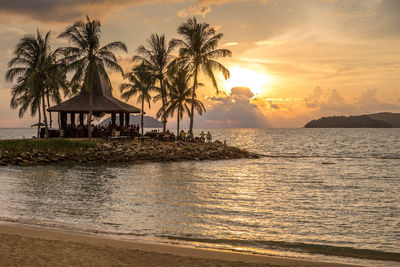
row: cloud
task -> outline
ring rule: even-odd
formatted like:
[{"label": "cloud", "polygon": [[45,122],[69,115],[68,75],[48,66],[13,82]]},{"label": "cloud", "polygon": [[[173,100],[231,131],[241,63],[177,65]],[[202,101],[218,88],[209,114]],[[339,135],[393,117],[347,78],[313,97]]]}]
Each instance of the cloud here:
[{"label": "cloud", "polygon": [[388,111],[400,111],[400,104],[395,102],[390,103],[379,100],[377,96],[378,91],[375,87],[375,89],[369,89],[363,92],[359,98],[358,97],[357,101],[359,112],[365,113],[363,112],[370,113]]},{"label": "cloud", "polygon": [[376,89],[368,89],[361,92],[359,96],[354,98],[345,98],[339,90],[333,89],[327,89],[317,86],[310,91],[305,98],[268,98],[258,97],[252,98],[252,103],[258,106],[259,110],[261,110],[273,127],[303,127],[308,121],[325,116],[344,115],[344,116],[366,114],[382,112],[400,112],[400,98],[395,95],[384,100],[379,97],[379,91]]},{"label": "cloud", "polygon": [[225,43],[224,46],[236,46],[240,44],[237,42],[228,42],[230,43]]},{"label": "cloud", "polygon": [[204,17],[205,15],[211,11],[211,8],[209,4],[204,4],[198,3],[200,4],[189,6],[189,7],[182,10],[178,11],[178,16],[183,17],[183,18],[196,15],[200,15]]},{"label": "cloud", "polygon": [[378,98],[378,89],[368,89],[362,92],[360,96],[351,100],[346,99],[335,89],[323,89],[320,87],[315,87],[311,93],[304,99],[304,103],[307,109],[315,114],[336,115],[353,115],[389,111],[396,112],[400,111],[400,104],[398,100],[387,101],[383,101]]},{"label": "cloud", "polygon": [[78,0],[14,0],[12,1],[0,1],[0,16],[6,16],[12,14],[26,16],[32,19],[44,22],[64,22],[79,18],[87,14],[94,16],[98,16],[103,15],[113,10],[146,2],[154,2],[150,0],[84,0],[86,1]]},{"label": "cloud", "polygon": [[338,113],[342,114],[345,113],[345,114],[349,113],[354,112],[354,105],[347,103],[347,102],[336,89],[329,90],[325,90],[320,87],[315,87],[312,93],[310,94],[304,99],[305,105],[307,108],[317,110],[325,114],[334,114]]},{"label": "cloud", "polygon": [[285,44],[285,42],[281,40],[260,40],[262,41],[258,41],[254,44],[259,45],[274,45]]},{"label": "cloud", "polygon": [[196,122],[196,127],[211,128],[265,128],[270,127],[270,124],[257,105],[251,103],[250,99],[254,97],[254,95],[247,87],[237,87],[232,89],[230,95],[223,97],[219,97],[208,99],[214,102],[214,105],[201,117]]},{"label": "cloud", "polygon": [[200,15],[204,17],[205,15],[211,11],[211,5],[219,5],[224,4],[230,2],[230,0],[198,0],[198,3],[194,5],[189,6],[189,7],[179,11],[178,14],[181,17],[186,17],[196,15]]}]

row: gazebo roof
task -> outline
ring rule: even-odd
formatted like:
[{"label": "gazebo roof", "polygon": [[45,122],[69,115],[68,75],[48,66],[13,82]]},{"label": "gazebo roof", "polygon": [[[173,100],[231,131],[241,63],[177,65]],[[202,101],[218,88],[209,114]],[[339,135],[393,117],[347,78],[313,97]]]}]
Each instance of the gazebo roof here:
[{"label": "gazebo roof", "polygon": [[[93,87],[93,112],[99,113],[103,112],[108,113],[116,113],[120,112],[131,113],[140,113],[140,109],[123,102],[113,97],[110,84],[103,76],[96,72],[94,76]],[[67,100],[59,104],[48,109],[48,111],[53,112],[77,112],[89,113],[89,93],[82,87],[81,91],[78,95]]]}]

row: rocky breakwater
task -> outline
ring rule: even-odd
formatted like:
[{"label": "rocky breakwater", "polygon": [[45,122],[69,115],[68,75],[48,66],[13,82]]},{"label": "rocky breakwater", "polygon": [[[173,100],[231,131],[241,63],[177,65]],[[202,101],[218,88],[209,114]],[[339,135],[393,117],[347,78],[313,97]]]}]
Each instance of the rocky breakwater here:
[{"label": "rocky breakwater", "polygon": [[244,158],[258,158],[258,155],[235,147],[225,145],[221,142],[217,141],[212,143],[169,142],[160,142],[156,141],[141,143],[130,141],[125,142],[121,141],[115,141],[111,142],[100,142],[92,147],[86,148],[82,148],[77,151],[61,152],[47,151],[29,150],[22,152],[4,151],[0,151],[0,165],[36,165],[56,163],[75,163],[98,162],[130,162],[151,161],[158,162],[162,161],[207,160],[235,159]]}]

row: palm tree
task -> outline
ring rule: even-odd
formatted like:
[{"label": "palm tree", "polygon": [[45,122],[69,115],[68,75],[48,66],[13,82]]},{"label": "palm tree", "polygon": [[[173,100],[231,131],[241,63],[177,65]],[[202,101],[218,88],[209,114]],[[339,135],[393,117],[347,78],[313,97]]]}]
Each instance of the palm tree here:
[{"label": "palm tree", "polygon": [[[46,69],[45,67],[47,78],[45,84],[45,93],[48,107],[50,108],[50,99],[57,104],[61,103],[61,98],[60,89],[63,89],[64,96],[68,95],[71,93],[69,89],[69,84],[66,79],[67,72],[65,63],[62,59],[61,61],[59,51],[49,53],[46,63]],[[49,112],[50,122],[50,128],[52,128],[52,119],[51,112]]]},{"label": "palm tree", "polygon": [[122,94],[121,97],[125,99],[125,100],[129,100],[134,95],[138,94],[137,103],[141,103],[141,131],[143,137],[144,131],[144,126],[143,122],[144,112],[144,105],[146,101],[150,109],[150,105],[151,97],[150,93],[154,88],[155,79],[149,69],[146,65],[142,63],[142,64],[135,67],[129,72],[125,74],[124,78],[128,79],[129,83],[122,83],[120,86],[120,90]]},{"label": "palm tree", "polygon": [[105,78],[110,84],[110,81],[106,71],[106,67],[119,72],[123,75],[123,71],[116,57],[112,51],[121,50],[127,52],[127,48],[125,44],[119,41],[113,42],[100,47],[101,27],[100,21],[96,20],[91,20],[87,15],[87,20],[85,23],[81,20],[77,21],[72,25],[66,28],[66,30],[57,37],[66,39],[73,45],[70,47],[65,47],[60,49],[64,56],[68,71],[72,71],[74,73],[71,81],[75,91],[83,83],[84,88],[89,94],[88,136],[90,141],[92,135],[91,128],[93,108],[93,82],[95,73],[97,72]]},{"label": "palm tree", "polygon": [[137,62],[142,62],[150,69],[152,73],[159,83],[159,88],[162,102],[163,114],[162,112],[163,126],[163,134],[166,130],[167,116],[165,108],[166,107],[165,103],[167,102],[167,94],[164,81],[168,70],[172,64],[174,58],[172,54],[173,51],[176,46],[175,40],[172,40],[167,44],[166,40],[164,35],[151,34],[147,41],[148,48],[142,45],[137,48],[137,52],[139,55],[134,56],[133,60]]},{"label": "palm tree", "polygon": [[17,45],[13,53],[15,57],[10,60],[8,64],[9,69],[6,73],[6,80],[12,82],[17,78],[17,83],[12,89],[12,97],[10,106],[15,109],[20,105],[19,116],[22,117],[28,108],[31,107],[31,116],[35,115],[41,104],[42,106],[45,128],[45,134],[47,139],[49,135],[45,104],[46,89],[50,86],[58,89],[59,82],[56,78],[55,74],[59,75],[58,70],[51,59],[51,55],[49,41],[50,31],[43,37],[38,29],[36,36],[30,34],[23,36]]},{"label": "palm tree", "polygon": [[[205,108],[202,102],[192,97],[194,86],[189,87],[189,81],[191,78],[188,68],[182,68],[180,69],[175,69],[170,72],[169,78],[167,84],[169,91],[169,101],[165,104],[167,105],[166,112],[172,117],[177,110],[177,136],[179,136],[180,124],[180,120],[182,120],[184,113],[188,113],[190,115],[190,110],[189,105],[194,106],[199,114],[202,115],[205,110]],[[196,84],[196,86],[203,86],[203,84]]]},{"label": "palm tree", "polygon": [[[206,23],[198,23],[196,17],[188,19],[178,27],[177,31],[184,39],[174,41],[180,46],[179,53],[180,61],[185,63],[193,72],[193,80],[192,103],[195,103],[198,76],[201,72],[210,79],[218,93],[218,87],[214,72],[217,71],[221,71],[225,79],[229,79],[230,75],[229,70],[219,62],[215,60],[221,57],[231,56],[232,52],[227,49],[217,49],[219,40],[223,37],[222,33],[216,33],[214,28],[210,27],[210,25]],[[192,105],[190,115],[190,132],[193,138],[194,105]]]}]

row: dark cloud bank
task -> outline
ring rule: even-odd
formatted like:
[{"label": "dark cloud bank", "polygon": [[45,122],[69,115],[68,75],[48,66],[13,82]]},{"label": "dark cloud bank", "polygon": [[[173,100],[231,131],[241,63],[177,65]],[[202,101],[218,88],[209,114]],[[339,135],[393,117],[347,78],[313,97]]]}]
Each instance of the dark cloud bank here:
[{"label": "dark cloud bank", "polygon": [[39,21],[48,22],[63,22],[72,20],[83,16],[87,14],[96,16],[104,14],[114,9],[117,9],[126,6],[130,6],[146,2],[152,2],[152,0],[0,0],[0,16],[5,15],[23,15]]}]

